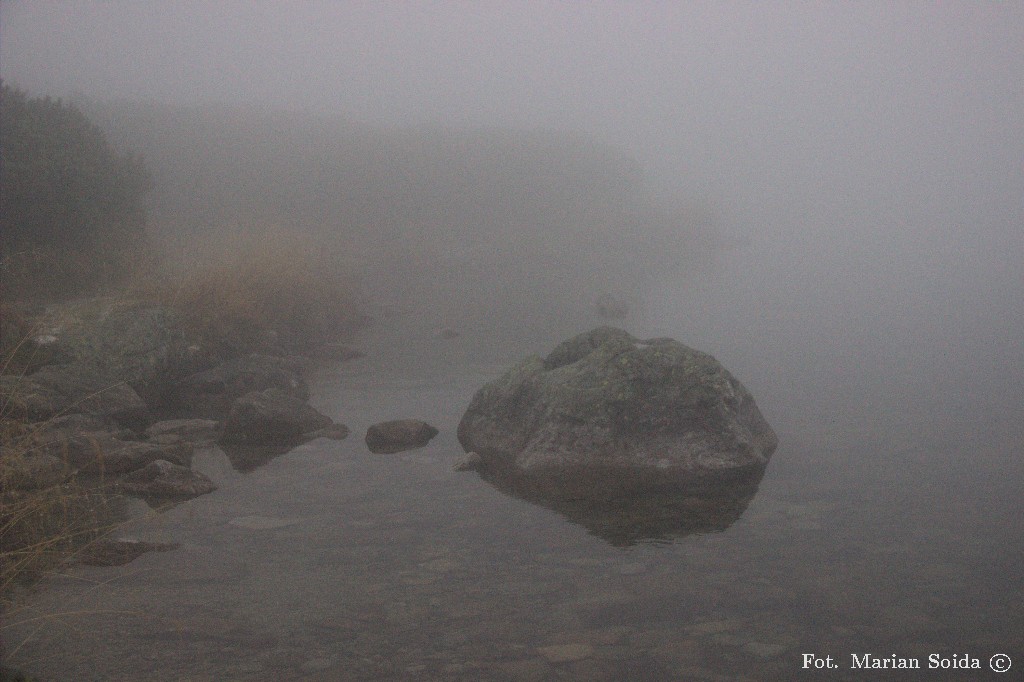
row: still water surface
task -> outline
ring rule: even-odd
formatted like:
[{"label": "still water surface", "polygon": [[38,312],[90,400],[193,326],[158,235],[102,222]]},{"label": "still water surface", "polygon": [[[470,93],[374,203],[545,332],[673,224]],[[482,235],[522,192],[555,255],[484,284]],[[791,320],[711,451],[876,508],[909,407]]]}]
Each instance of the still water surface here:
[{"label": "still water surface", "polygon": [[[461,455],[454,428],[475,390],[522,354],[522,349],[472,350],[468,336],[442,342],[426,330],[405,330],[392,338],[375,331],[366,340],[370,358],[321,368],[312,378],[313,405],[353,429],[345,441],[318,440],[266,461],[233,462],[218,448],[198,452],[195,465],[220,484],[216,492],[125,525],[119,536],[181,544],[175,551],[150,553],[121,568],[76,567],[50,581],[7,619],[5,638],[11,664],[48,680],[663,680],[886,679],[849,668],[851,653],[919,658],[926,669],[930,653],[978,657],[984,671],[921,671],[930,679],[1003,679],[987,670],[989,657],[1002,651],[1024,668],[1021,430],[1010,409],[978,432],[938,430],[928,419],[910,414],[824,410],[813,393],[772,402],[778,391],[752,391],[780,436],[780,445],[757,492],[719,532],[700,533],[684,522],[676,532],[632,533],[630,544],[600,531],[607,527],[507,496],[473,473],[451,468]],[[373,422],[402,417],[421,417],[442,430],[427,448],[394,455],[372,455],[361,438]],[[841,668],[825,673],[800,671],[803,653],[832,655]]]}]

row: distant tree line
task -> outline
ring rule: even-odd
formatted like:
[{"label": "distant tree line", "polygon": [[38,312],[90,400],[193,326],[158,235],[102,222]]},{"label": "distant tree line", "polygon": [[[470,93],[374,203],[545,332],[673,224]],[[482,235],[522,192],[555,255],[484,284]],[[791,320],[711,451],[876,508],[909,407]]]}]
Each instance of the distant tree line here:
[{"label": "distant tree line", "polygon": [[0,84],[0,227],[3,237],[0,243],[4,295],[31,294],[47,296],[80,293],[114,281],[124,274],[145,241],[145,215],[143,199],[151,181],[140,157],[118,153],[108,142],[102,131],[74,105],[49,97],[33,97],[7,84]]}]

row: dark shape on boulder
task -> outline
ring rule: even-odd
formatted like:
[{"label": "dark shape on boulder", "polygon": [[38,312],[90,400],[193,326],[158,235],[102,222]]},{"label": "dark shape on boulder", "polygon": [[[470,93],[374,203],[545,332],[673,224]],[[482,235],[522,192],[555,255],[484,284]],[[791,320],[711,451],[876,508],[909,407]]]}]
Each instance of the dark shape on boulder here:
[{"label": "dark shape on boulder", "polygon": [[716,494],[724,489],[748,486],[759,480],[778,441],[745,388],[711,356],[669,339],[639,341],[620,329],[601,327],[562,343],[544,360],[534,355],[477,391],[457,430],[463,450],[479,452],[486,472],[530,500],[580,500],[608,504],[619,499],[663,490],[690,496]]},{"label": "dark shape on boulder", "polygon": [[227,361],[212,369],[193,374],[175,383],[171,402],[176,409],[189,415],[219,418],[228,412],[236,400],[246,394],[273,388],[300,400],[307,400],[309,396],[307,385],[300,373],[303,368],[298,360],[258,354],[251,355]]},{"label": "dark shape on boulder", "polygon": [[122,493],[154,498],[192,498],[211,492],[218,487],[207,477],[186,467],[163,460],[156,460],[142,468],[125,476],[118,482],[117,487]]},{"label": "dark shape on boulder", "polygon": [[296,445],[319,436],[316,432],[334,425],[333,421],[301,400],[277,388],[270,388],[263,391],[249,393],[236,400],[225,421],[223,431],[219,440],[223,443],[258,445]]},{"label": "dark shape on boulder", "polygon": [[411,419],[404,419],[385,422],[372,425],[366,433],[365,442],[370,451],[377,454],[389,454],[425,446],[439,431],[423,421]]}]

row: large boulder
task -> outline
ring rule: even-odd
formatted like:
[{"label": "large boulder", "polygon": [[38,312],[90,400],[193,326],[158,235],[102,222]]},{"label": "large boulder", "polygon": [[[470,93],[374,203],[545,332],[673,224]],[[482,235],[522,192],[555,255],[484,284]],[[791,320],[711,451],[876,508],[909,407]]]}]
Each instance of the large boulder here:
[{"label": "large boulder", "polygon": [[480,454],[482,468],[528,498],[608,500],[637,493],[666,490],[704,492],[759,480],[778,441],[748,391],[712,357],[670,339],[638,340],[621,330],[604,326],[561,343],[545,360],[535,356],[528,358],[477,392],[458,427],[458,438],[464,449]]},{"label": "large boulder", "polygon": [[335,425],[333,421],[301,400],[277,388],[270,388],[262,391],[249,393],[236,400],[225,421],[220,443],[259,445],[284,445],[297,444],[316,437],[337,431],[340,425]]},{"label": "large boulder", "polygon": [[188,414],[209,417],[221,417],[229,411],[236,400],[247,394],[273,388],[300,400],[307,400],[309,396],[307,385],[301,375],[301,363],[297,360],[259,354],[252,354],[227,361],[211,369],[193,374],[174,383],[172,402],[176,408]]}]

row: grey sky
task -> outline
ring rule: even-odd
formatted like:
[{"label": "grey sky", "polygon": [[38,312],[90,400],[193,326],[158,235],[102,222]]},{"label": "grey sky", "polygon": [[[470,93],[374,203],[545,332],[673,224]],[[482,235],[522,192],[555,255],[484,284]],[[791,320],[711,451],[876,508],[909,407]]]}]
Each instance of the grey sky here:
[{"label": "grey sky", "polygon": [[561,128],[589,133],[630,150],[645,166],[652,191],[663,197],[710,206],[720,213],[724,229],[751,241],[760,258],[753,287],[794,293],[793,303],[857,322],[883,316],[893,325],[935,324],[949,312],[966,324],[981,310],[1005,326],[1007,313],[1019,326],[1022,315],[1006,305],[1020,290],[1024,240],[1024,3],[637,2],[633,3],[498,2],[31,2],[8,0],[1,4],[0,67],[3,77],[38,93],[160,99],[183,103],[224,101],[334,113],[388,125],[432,123]]}]

